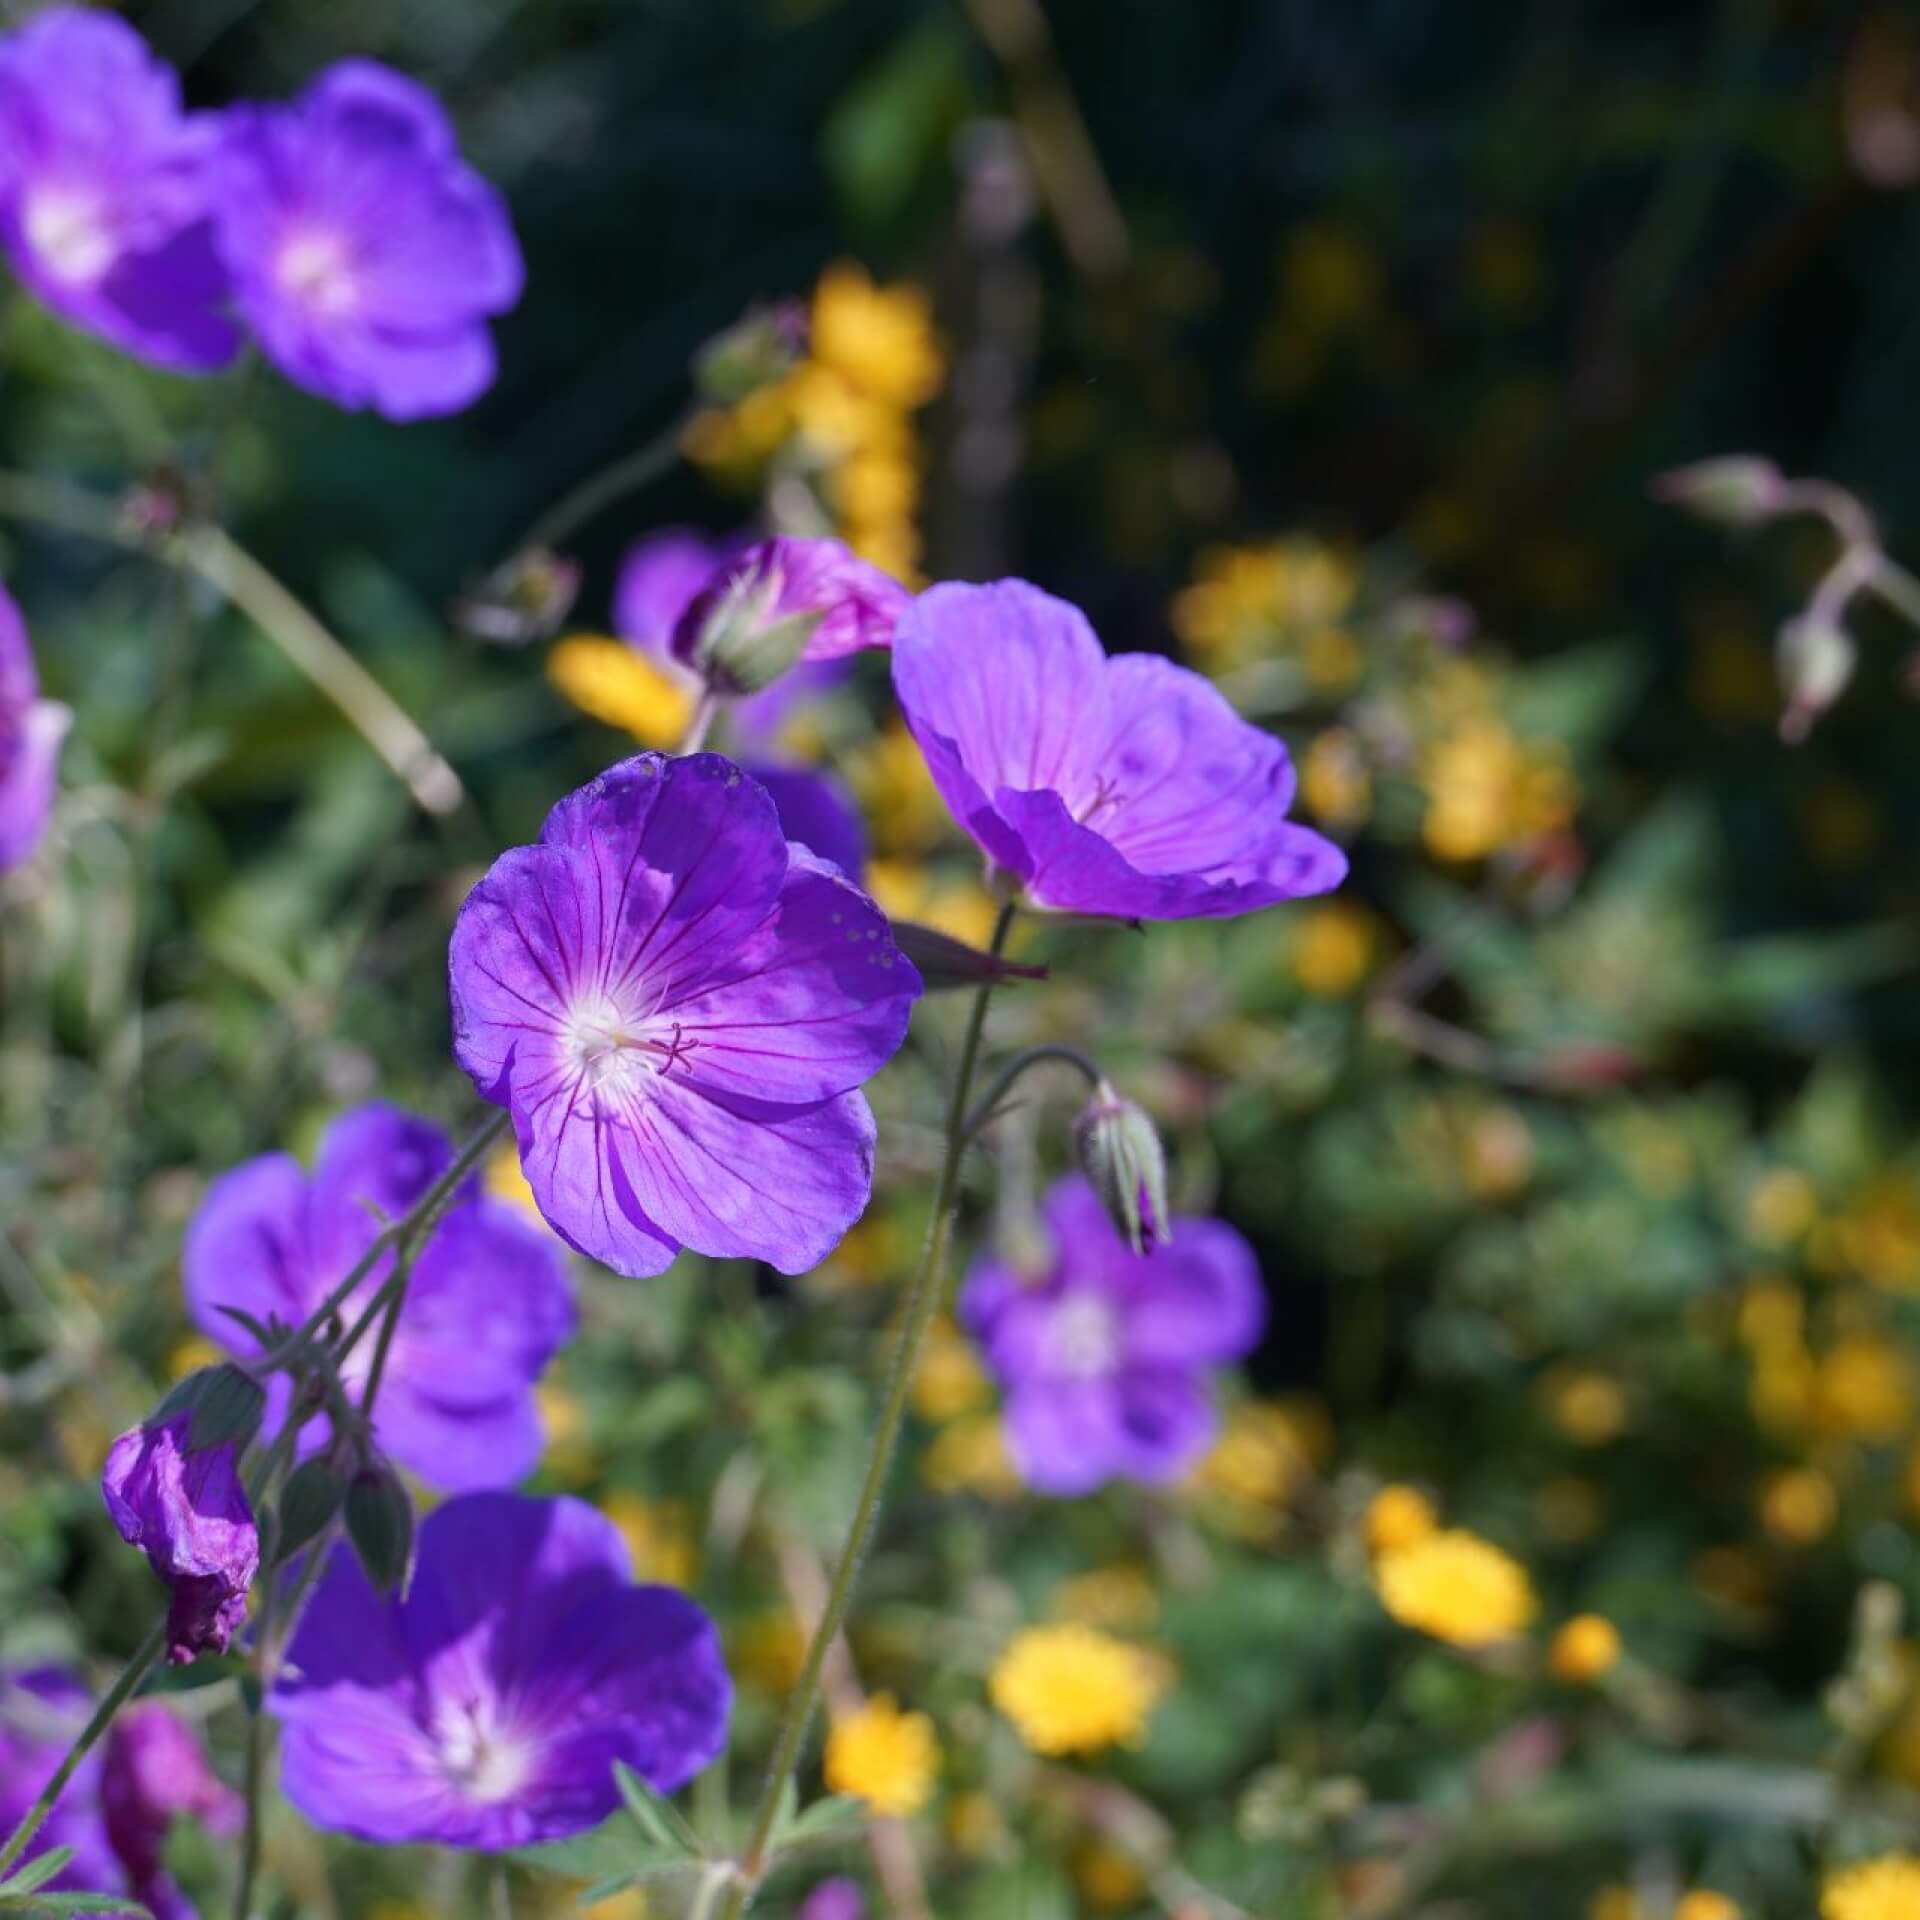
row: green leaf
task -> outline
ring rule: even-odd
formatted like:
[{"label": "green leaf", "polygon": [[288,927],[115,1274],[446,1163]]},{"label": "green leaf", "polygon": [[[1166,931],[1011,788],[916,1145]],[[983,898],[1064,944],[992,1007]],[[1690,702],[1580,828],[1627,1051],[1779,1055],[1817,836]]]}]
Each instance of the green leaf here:
[{"label": "green leaf", "polygon": [[36,1858],[23,1864],[0,1885],[0,1898],[24,1895],[43,1885],[66,1867],[73,1857],[75,1849],[70,1846],[53,1847]]},{"label": "green leaf", "polygon": [[782,1830],[779,1843],[782,1848],[796,1848],[854,1838],[864,1831],[868,1821],[866,1804],[855,1796],[835,1795],[820,1799],[796,1814]]},{"label": "green leaf", "polygon": [[960,1908],[958,1920],[1073,1920],[1075,1908],[1070,1887],[1060,1870],[1047,1863],[1029,1861],[994,1869],[974,1882]]},{"label": "green leaf", "polygon": [[666,1872],[683,1870],[695,1863],[677,1840],[666,1844],[643,1837],[625,1812],[619,1812],[591,1831],[559,1840],[513,1850],[507,1856],[518,1864],[566,1878],[591,1882],[589,1898],[605,1898],[615,1886]]},{"label": "green leaf", "polygon": [[111,1914],[135,1916],[137,1920],[154,1920],[149,1908],[119,1896],[91,1892],[61,1893],[37,1892],[20,1898],[10,1895],[0,1896],[0,1912],[17,1911],[29,1914],[40,1920],[42,1916],[76,1914]]},{"label": "green leaf", "polygon": [[703,1850],[697,1835],[671,1802],[623,1762],[614,1762],[616,1782],[628,1810],[644,1835],[659,1848],[677,1850],[679,1858],[696,1860],[703,1857]]},{"label": "green leaf", "polygon": [[929,168],[947,151],[951,133],[969,107],[969,50],[965,35],[954,21],[937,12],[895,42],[886,55],[851,87],[826,119],[821,138],[822,159],[852,217],[867,223],[884,222],[902,212]]}]

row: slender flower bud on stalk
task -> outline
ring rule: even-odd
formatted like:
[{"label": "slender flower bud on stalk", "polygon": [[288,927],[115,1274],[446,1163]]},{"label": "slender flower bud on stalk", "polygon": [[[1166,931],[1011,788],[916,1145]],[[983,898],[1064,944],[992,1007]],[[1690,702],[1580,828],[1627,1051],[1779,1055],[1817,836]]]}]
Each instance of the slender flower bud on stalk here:
[{"label": "slender flower bud on stalk", "polygon": [[1697,462],[1660,476],[1653,485],[1656,496],[1716,525],[1739,529],[1760,525],[1782,510],[1788,483],[1775,464],[1757,456],[1734,455]]},{"label": "slender flower bud on stalk", "polygon": [[1780,680],[1787,702],[1780,724],[1781,738],[1795,745],[1806,738],[1814,721],[1832,705],[1851,680],[1857,660],[1857,647],[1851,636],[1838,623],[1813,613],[1785,622],[1777,639],[1777,661]]},{"label": "slender flower bud on stalk", "polygon": [[1164,1151],[1152,1121],[1140,1106],[1122,1097],[1109,1081],[1102,1080],[1076,1122],[1074,1138],[1078,1159],[1117,1230],[1136,1254],[1144,1255],[1171,1240]]},{"label": "slender flower bud on stalk", "polygon": [[381,1594],[404,1593],[411,1577],[414,1551],[414,1515],[409,1499],[395,1472],[384,1463],[376,1462],[362,1468],[347,1486],[344,1505],[347,1534],[372,1586]]}]

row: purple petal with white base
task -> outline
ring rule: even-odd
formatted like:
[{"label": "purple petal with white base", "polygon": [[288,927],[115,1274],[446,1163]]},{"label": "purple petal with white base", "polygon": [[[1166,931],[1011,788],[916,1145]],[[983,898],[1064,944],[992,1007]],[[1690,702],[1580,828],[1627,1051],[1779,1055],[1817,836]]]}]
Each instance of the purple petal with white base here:
[{"label": "purple petal with white base", "polygon": [[897,624],[914,597],[899,583],[834,539],[775,537],[751,546],[723,566],[684,611],[673,635],[673,653],[684,662],[694,662],[709,619],[725,604],[751,603],[765,625],[805,619],[813,622],[798,660],[808,664],[842,659],[858,651],[891,646]]},{"label": "purple petal with white base", "polygon": [[0,872],[26,861],[38,848],[51,812],[56,783],[58,754],[72,716],[64,705],[42,700],[24,622],[12,598],[0,587]]},{"label": "purple petal with white base", "polygon": [[1163,659],[1139,654],[1108,659],[1081,612],[1022,581],[939,586],[918,597],[900,618],[893,645],[895,689],[936,784],[956,818],[998,867],[1019,878],[1034,906],[1139,920],[1226,917],[1329,889],[1345,877],[1346,859],[1329,841],[1286,818],[1295,784],[1285,745],[1241,719],[1210,682]]},{"label": "purple petal with white base", "polygon": [[[531,1472],[543,1443],[533,1385],[573,1329],[575,1314],[562,1254],[536,1226],[469,1180],[464,1181],[416,1258],[391,1347],[375,1416],[375,1435],[385,1453],[435,1487],[452,1492],[509,1485]],[[431,1123],[380,1103],[343,1114],[323,1136],[311,1181],[288,1155],[271,1155],[247,1162],[214,1182],[187,1232],[182,1262],[189,1308],[204,1333],[239,1355],[256,1346],[224,1306],[290,1327],[300,1324],[358,1263],[386,1220],[404,1214],[453,1161],[453,1144]],[[368,1337],[349,1356],[341,1372],[350,1392],[362,1388],[374,1346]],[[276,1432],[289,1407],[287,1377],[270,1379],[266,1433]],[[369,1300],[392,1266],[383,1256],[349,1298],[349,1318]],[[319,1417],[302,1434],[302,1451],[311,1451],[326,1439],[329,1423]]]},{"label": "purple petal with white base", "polygon": [[229,285],[211,244],[207,162],[215,134],[212,118],[183,113],[176,73],[152,55],[133,28],[104,11],[54,6],[0,40],[0,242],[14,271],[42,302],[69,321],[154,365],[180,372],[206,372],[227,363],[239,347],[239,333],[224,312]]},{"label": "purple petal with white base", "polygon": [[405,1599],[377,1597],[350,1551],[335,1550],[265,1705],[282,1723],[284,1793],[315,1824],[378,1843],[432,1843],[491,1851],[554,1840],[593,1827],[619,1804],[612,1765],[623,1761],[663,1793],[675,1791],[723,1750],[732,1691],[713,1624],[693,1602],[669,1588],[632,1586],[625,1545],[610,1521],[577,1500],[474,1493],[446,1503],[422,1522],[414,1580]]},{"label": "purple petal with white base", "polygon": [[716,1257],[756,1257],[792,1274],[818,1265],[864,1209],[871,1185],[874,1125],[859,1088],[899,1049],[920,984],[875,905],[834,868],[786,839],[767,791],[720,755],[646,755],[624,762],[554,807],[537,845],[508,851],[474,889],[456,922],[449,959],[456,1056],[484,1098],[511,1109],[524,1170],[542,1214],[569,1243],[625,1275],[659,1273],[683,1246]]},{"label": "purple petal with white base", "polygon": [[288,379],[346,409],[368,409],[401,421],[458,411],[492,385],[496,359],[488,320],[514,306],[523,287],[523,265],[506,206],[492,187],[460,159],[448,117],[430,92],[376,62],[355,59],[335,64],[290,105],[238,107],[227,113],[213,166],[217,245],[234,282],[236,300],[267,356]]},{"label": "purple petal with white base", "polygon": [[960,1317],[982,1344],[989,1367],[1002,1385],[1010,1450],[1022,1475],[1037,1491],[1060,1496],[1086,1494],[1115,1479],[1161,1484],[1180,1477],[1204,1452],[1216,1428],[1208,1391],[1210,1371],[1242,1358],[1258,1341],[1266,1313],[1257,1260],[1244,1239],[1224,1223],[1204,1218],[1176,1219],[1171,1241],[1142,1256],[1130,1252],[1086,1179],[1075,1175],[1052,1188],[1044,1211],[1054,1250],[1051,1268],[1031,1280],[999,1262],[985,1261],[970,1274],[959,1303]]}]

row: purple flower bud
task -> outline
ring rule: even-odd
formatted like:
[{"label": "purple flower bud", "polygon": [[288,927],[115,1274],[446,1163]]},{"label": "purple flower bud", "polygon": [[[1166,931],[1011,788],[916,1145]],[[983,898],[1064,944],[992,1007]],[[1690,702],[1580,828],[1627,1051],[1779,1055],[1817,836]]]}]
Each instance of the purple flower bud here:
[{"label": "purple flower bud", "polygon": [[108,1839],[129,1878],[134,1896],[157,1915],[188,1912],[162,1864],[168,1828],[177,1817],[196,1817],[216,1836],[235,1833],[243,1816],[243,1800],[213,1773],[198,1738],[168,1708],[156,1702],[141,1702],[118,1715],[109,1734],[101,1776],[100,1797]]},{"label": "purple flower bud", "polygon": [[1164,1152],[1152,1120],[1137,1104],[1121,1096],[1109,1081],[1102,1080],[1074,1125],[1077,1156],[1113,1224],[1135,1254],[1146,1255],[1170,1240]]},{"label": "purple flower bud", "polygon": [[718,572],[680,615],[672,643],[674,656],[698,671],[709,685],[728,695],[759,691],[797,663],[838,659],[861,649],[890,647],[898,620],[913,598],[905,588],[834,540],[777,537],[752,546]]},{"label": "purple flower bud", "polygon": [[1814,611],[1783,623],[1777,638],[1777,668],[1787,704],[1779,725],[1782,739],[1794,745],[1806,739],[1814,721],[1844,692],[1854,673],[1858,647],[1841,624]]},{"label": "purple flower bud", "polygon": [[782,378],[806,352],[809,329],[807,308],[799,301],[790,300],[750,309],[742,318],[703,345],[693,360],[695,380],[703,397],[723,406],[735,404],[747,395]]},{"label": "purple flower bud", "polygon": [[1742,529],[1760,524],[1780,512],[1788,484],[1774,463],[1756,456],[1732,455],[1702,461],[1660,475],[1652,485],[1655,496],[1720,526]]},{"label": "purple flower bud", "polygon": [[132,1430],[113,1442],[103,1474],[102,1491],[110,1515],[125,1541],[140,1548],[170,1592],[167,1632],[169,1660],[179,1665],[205,1651],[224,1652],[246,1615],[248,1591],[259,1565],[259,1535],[238,1471],[235,1445],[230,1441],[196,1449],[188,1445],[192,1414],[182,1410],[161,1423]]},{"label": "purple flower bud", "polygon": [[864,1895],[858,1883],[848,1876],[838,1876],[821,1882],[808,1894],[800,1909],[799,1920],[862,1920],[865,1913]]}]

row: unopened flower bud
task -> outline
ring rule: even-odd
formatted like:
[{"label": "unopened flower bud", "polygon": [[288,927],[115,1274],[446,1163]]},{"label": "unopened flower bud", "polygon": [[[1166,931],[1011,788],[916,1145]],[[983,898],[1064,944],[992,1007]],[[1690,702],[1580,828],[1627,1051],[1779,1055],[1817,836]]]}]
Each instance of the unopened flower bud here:
[{"label": "unopened flower bud", "polygon": [[1756,527],[1782,510],[1788,483],[1774,463],[1756,456],[1733,455],[1697,462],[1662,475],[1653,483],[1656,496],[1715,524],[1735,528]]},{"label": "unopened flower bud", "polygon": [[1778,634],[1776,656],[1780,682],[1787,703],[1779,724],[1782,738],[1792,744],[1805,739],[1815,719],[1831,706],[1848,685],[1856,666],[1857,648],[1851,636],[1838,623],[1816,615],[1805,615],[1785,623]]},{"label": "unopened flower bud", "polygon": [[1018,963],[980,950],[937,930],[913,922],[890,922],[895,943],[901,953],[913,963],[926,989],[964,988],[1046,978],[1046,966]]},{"label": "unopened flower bud", "polygon": [[189,1373],[169,1391],[148,1421],[148,1426],[157,1426],[185,1414],[190,1421],[186,1444],[197,1451],[232,1442],[237,1452],[251,1442],[263,1416],[267,1399],[263,1388],[248,1372],[228,1362]]},{"label": "unopened flower bud", "polygon": [[347,1487],[344,1504],[346,1532],[372,1584],[382,1594],[404,1592],[412,1571],[415,1526],[411,1504],[395,1472],[381,1462],[361,1468]]},{"label": "unopened flower bud", "polygon": [[895,627],[911,596],[903,587],[834,540],[777,538],[757,543],[723,567],[688,606],[676,625],[671,651],[722,696],[737,696],[759,691],[800,662],[836,659],[861,649],[890,646]]},{"label": "unopened flower bud", "polygon": [[299,1464],[287,1478],[278,1507],[278,1534],[275,1551],[277,1558],[286,1558],[314,1539],[330,1523],[341,1508],[348,1488],[339,1470],[325,1456],[317,1456]]},{"label": "unopened flower bud", "polygon": [[455,603],[451,613],[454,626],[471,637],[499,646],[518,647],[549,638],[559,630],[577,597],[581,579],[579,563],[543,547],[531,547],[513,556]]},{"label": "unopened flower bud", "polygon": [[1148,1115],[1103,1078],[1075,1125],[1075,1145],[1080,1162],[1114,1225],[1136,1254],[1147,1254],[1171,1238],[1166,1189],[1166,1163],[1158,1133]]},{"label": "unopened flower bud", "polygon": [[705,343],[696,354],[692,368],[696,385],[703,398],[720,406],[732,406],[753,392],[782,379],[808,350],[808,312],[800,301],[790,300],[751,308],[741,319]]}]

